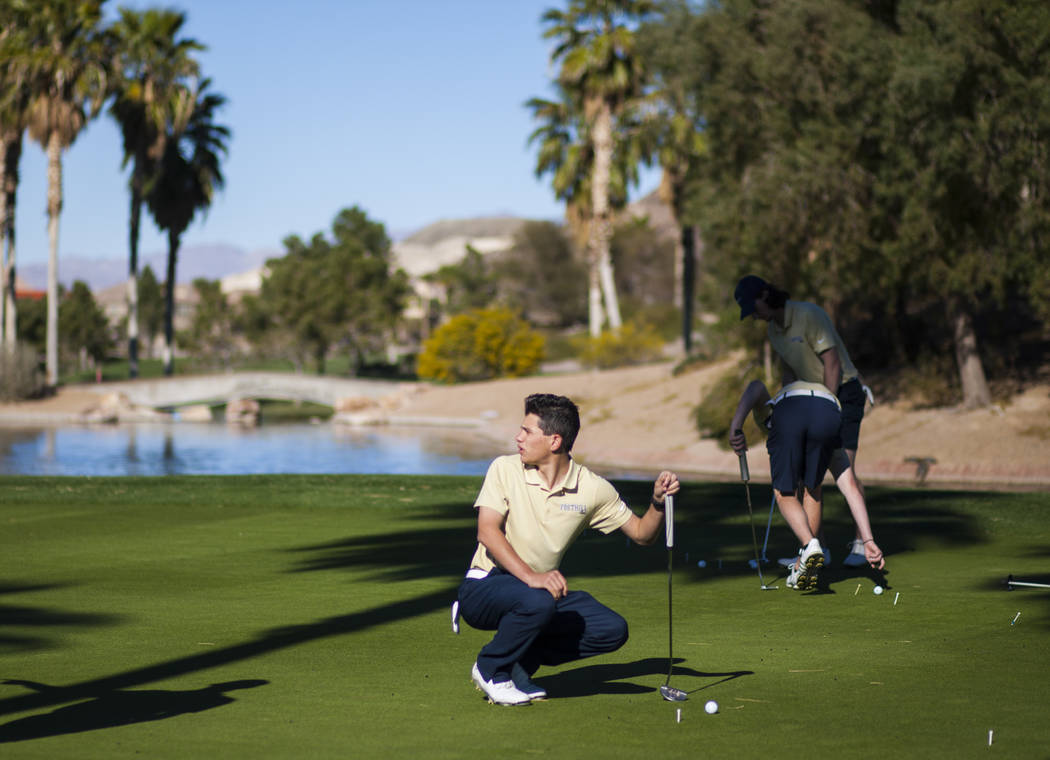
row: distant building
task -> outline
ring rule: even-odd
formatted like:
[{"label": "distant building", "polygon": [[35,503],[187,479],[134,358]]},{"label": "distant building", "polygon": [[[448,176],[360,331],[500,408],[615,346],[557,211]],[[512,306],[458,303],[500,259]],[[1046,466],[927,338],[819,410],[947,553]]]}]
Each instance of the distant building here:
[{"label": "distant building", "polygon": [[37,290],[28,286],[23,279],[16,274],[15,283],[15,299],[41,300],[46,297],[46,290]]},{"label": "distant building", "polygon": [[220,290],[227,297],[227,301],[232,305],[239,303],[245,295],[258,295],[261,290],[263,280],[271,274],[269,269],[266,265],[243,272],[228,275],[220,279]]}]

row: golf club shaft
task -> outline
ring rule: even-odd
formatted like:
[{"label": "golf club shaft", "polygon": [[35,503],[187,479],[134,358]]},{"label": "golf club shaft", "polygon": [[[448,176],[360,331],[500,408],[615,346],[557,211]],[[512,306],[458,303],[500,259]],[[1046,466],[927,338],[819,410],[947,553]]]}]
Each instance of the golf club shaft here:
[{"label": "golf club shaft", "polygon": [[668,674],[665,686],[669,685],[673,666],[673,626],[672,603],[673,546],[673,532],[674,510],[673,496],[669,494],[665,496],[666,541],[668,552],[668,645],[669,649],[668,662]]},{"label": "golf club shaft", "polygon": [[768,541],[771,529],[771,524],[776,503],[776,495],[774,490],[772,496],[771,503],[765,536],[761,554],[761,561],[765,562],[768,561],[767,554]]},{"label": "golf club shaft", "polygon": [[762,588],[766,588],[761,570],[761,564],[758,553],[757,536],[754,525],[752,502],[750,496],[748,467],[746,461],[746,452],[739,453],[741,476],[745,486],[747,506],[749,514],[749,523],[752,535],[755,561],[757,570]]}]

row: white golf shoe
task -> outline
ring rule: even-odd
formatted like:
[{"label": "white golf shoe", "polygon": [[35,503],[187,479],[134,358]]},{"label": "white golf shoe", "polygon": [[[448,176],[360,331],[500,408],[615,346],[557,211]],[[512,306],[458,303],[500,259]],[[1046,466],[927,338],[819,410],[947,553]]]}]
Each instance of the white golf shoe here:
[{"label": "white golf shoe", "polygon": [[[792,557],[780,558],[776,562],[781,566],[789,569],[794,567],[798,559],[798,554]],[[830,549],[824,546],[823,550],[824,564],[828,566],[831,562],[831,556]]]},{"label": "white golf shoe", "polygon": [[820,570],[824,564],[824,554],[818,539],[813,538],[800,552],[797,563],[792,569],[785,584],[790,588],[806,591],[816,588]]},{"label": "white golf shoe", "polygon": [[513,681],[495,682],[484,679],[475,661],[472,670],[472,679],[477,689],[483,692],[491,703],[502,705],[525,705],[531,702],[530,697],[515,686]]}]

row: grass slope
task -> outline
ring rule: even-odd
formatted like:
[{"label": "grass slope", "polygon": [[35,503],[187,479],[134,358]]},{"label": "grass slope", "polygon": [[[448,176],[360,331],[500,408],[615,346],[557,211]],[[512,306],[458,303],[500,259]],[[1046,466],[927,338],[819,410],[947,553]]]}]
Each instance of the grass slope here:
[{"label": "grass slope", "polygon": [[[369,757],[391,754],[435,758],[547,755],[551,757],[753,757],[800,753],[828,757],[1046,757],[1050,746],[1045,714],[1050,698],[1050,591],[1005,591],[1001,583],[1011,572],[1019,579],[1050,582],[1050,542],[1045,521],[1046,495],[869,489],[870,508],[890,564],[882,597],[871,594],[876,577],[833,563],[824,588],[812,594],[759,590],[756,573],[746,565],[753,549],[741,485],[690,483],[679,498],[674,581],[674,685],[691,693],[685,704],[665,703],[656,692],[667,670],[667,553],[663,547],[626,547],[622,535],[585,534],[562,567],[572,586],[585,588],[629,619],[632,638],[619,653],[538,672],[553,699],[523,708],[490,707],[469,684],[469,665],[490,634],[465,628],[458,638],[449,630],[448,607],[475,543],[471,505],[480,479],[452,477],[268,476],[87,479],[9,477],[0,479],[0,741],[4,758]],[[831,494],[826,531],[834,551],[852,534],[840,498]],[[769,556],[787,554],[793,542],[778,520]],[[634,505],[647,500],[647,483],[619,482]],[[767,510],[760,505],[755,517],[761,540]],[[703,714],[708,698],[721,704],[719,715]],[[768,490],[754,487],[755,502],[768,502]]]}]

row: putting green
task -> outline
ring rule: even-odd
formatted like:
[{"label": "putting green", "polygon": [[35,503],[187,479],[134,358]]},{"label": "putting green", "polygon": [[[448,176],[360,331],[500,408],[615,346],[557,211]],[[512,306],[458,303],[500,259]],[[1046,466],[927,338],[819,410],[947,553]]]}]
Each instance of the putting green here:
[{"label": "putting green", "polygon": [[[1050,581],[1050,548],[1045,493],[986,493],[869,488],[869,509],[889,567],[884,579],[831,562],[823,589],[807,595],[787,590],[772,564],[763,570],[777,591],[762,591],[749,561],[753,547],[740,484],[687,484],[676,502],[673,685],[689,692],[689,702],[668,704],[657,696],[668,666],[666,548],[626,546],[622,535],[586,534],[569,553],[563,569],[573,587],[585,588],[629,619],[631,640],[612,655],[537,673],[552,699],[522,708],[491,707],[469,683],[469,666],[490,634],[466,628],[452,634],[447,611],[475,541],[471,508],[479,478],[374,476],[269,476],[148,478],[1,478],[0,483],[0,739],[3,758],[372,757],[392,753],[431,758],[547,755],[551,757],[751,757],[781,753],[852,757],[1044,757],[1050,744],[1045,712],[1050,700],[1050,590],[1004,590],[1005,578]],[[829,494],[825,532],[834,552],[853,532],[840,497]],[[769,555],[784,556],[794,544],[782,522],[775,519]],[[618,482],[632,504],[645,504],[649,483]],[[721,704],[717,715],[703,713],[709,698]]]}]

